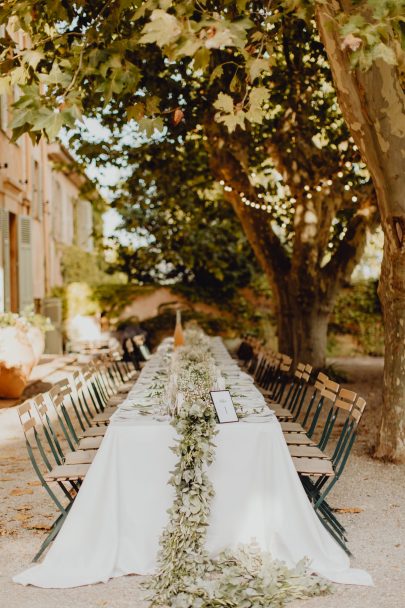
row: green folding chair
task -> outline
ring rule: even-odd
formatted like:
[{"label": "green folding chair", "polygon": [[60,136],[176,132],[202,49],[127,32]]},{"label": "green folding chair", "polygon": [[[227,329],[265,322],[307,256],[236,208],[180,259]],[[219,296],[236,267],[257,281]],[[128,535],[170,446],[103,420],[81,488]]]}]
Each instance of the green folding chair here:
[{"label": "green folding chair", "polygon": [[[358,426],[366,405],[365,400],[361,397],[357,397],[355,403],[349,405],[347,401],[342,400],[341,409],[346,412],[346,417],[329,462],[323,459],[325,470],[318,470],[320,459],[311,459],[304,463],[302,459],[293,459],[306,491],[321,521],[335,539],[349,555],[351,555],[346,545],[347,538],[344,528],[334,514],[326,499],[343,473],[356,438]],[[307,467],[305,472],[303,466]]]},{"label": "green folding chair", "polygon": [[[60,512],[60,514],[53,523],[49,534],[32,560],[37,561],[58,533],[74,501],[79,487],[87,472],[90,465],[86,464],[77,464],[73,465],[59,464],[57,456],[58,451],[54,444],[50,435],[45,435],[43,425],[36,416],[36,409],[33,400],[29,399],[16,408],[23,430],[28,454],[32,465],[42,486]],[[51,484],[59,488],[58,495],[52,487]]]}]

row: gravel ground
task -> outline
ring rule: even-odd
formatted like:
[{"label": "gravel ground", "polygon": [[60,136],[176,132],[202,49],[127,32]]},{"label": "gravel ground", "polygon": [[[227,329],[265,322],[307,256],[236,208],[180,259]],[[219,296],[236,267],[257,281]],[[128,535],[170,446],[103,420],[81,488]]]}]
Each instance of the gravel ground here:
[{"label": "gravel ground", "polygon": [[[336,507],[350,510],[340,516],[348,531],[351,549],[354,555],[353,565],[368,570],[374,578],[375,588],[336,586],[334,595],[292,603],[291,607],[326,608],[405,608],[405,465],[386,464],[373,460],[371,455],[377,432],[382,380],[382,360],[370,358],[333,360],[334,368],[346,372],[348,378],[347,387],[358,392],[366,398],[368,404],[357,443],[344,475],[337,485],[330,502]],[[139,585],[140,578],[133,576],[123,577],[104,584],[65,590],[46,590],[29,587],[25,588],[12,583],[11,576],[28,566],[55,516],[49,498],[39,486],[27,457],[15,409],[0,409],[0,605],[9,608],[83,608],[142,608],[147,605]]]}]

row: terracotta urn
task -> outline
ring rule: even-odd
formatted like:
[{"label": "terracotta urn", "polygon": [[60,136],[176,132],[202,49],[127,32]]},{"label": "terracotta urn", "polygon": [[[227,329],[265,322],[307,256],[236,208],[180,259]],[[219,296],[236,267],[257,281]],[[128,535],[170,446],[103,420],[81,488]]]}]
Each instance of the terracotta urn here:
[{"label": "terracotta urn", "polygon": [[22,329],[17,325],[0,328],[0,397],[5,398],[17,398],[21,396],[28,381],[31,372],[36,362],[36,355],[33,348],[32,341],[29,336],[26,328]]}]

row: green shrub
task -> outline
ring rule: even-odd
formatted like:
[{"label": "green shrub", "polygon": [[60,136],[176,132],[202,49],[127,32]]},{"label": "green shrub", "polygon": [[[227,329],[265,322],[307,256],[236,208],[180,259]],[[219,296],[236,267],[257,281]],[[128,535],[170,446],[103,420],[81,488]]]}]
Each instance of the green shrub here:
[{"label": "green shrub", "polygon": [[358,353],[376,356],[381,356],[384,352],[384,333],[381,308],[377,293],[378,281],[358,282],[343,290],[337,299],[329,327],[329,342],[337,341],[337,335],[350,335],[354,337],[358,347]]}]

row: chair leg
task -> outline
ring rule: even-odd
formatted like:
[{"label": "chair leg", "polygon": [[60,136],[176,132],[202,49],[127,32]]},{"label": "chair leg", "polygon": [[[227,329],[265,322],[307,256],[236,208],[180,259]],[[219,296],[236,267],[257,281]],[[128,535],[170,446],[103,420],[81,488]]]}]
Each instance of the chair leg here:
[{"label": "chair leg", "polygon": [[32,562],[37,562],[41,556],[58,534],[65,520],[70,509],[72,502],[57,518],[53,524],[50,532],[42,544],[40,549],[34,557]]},{"label": "chair leg", "polygon": [[321,522],[325,528],[334,539],[339,545],[346,553],[349,557],[353,557],[353,555],[348,548],[345,541],[332,529],[330,527],[324,519],[320,516],[319,512],[317,512],[318,517]]},{"label": "chair leg", "polygon": [[321,512],[335,530],[343,540],[347,541],[348,540],[345,529],[333,514],[329,506],[324,503],[318,507],[319,512]]},{"label": "chair leg", "polygon": [[327,520],[328,520],[335,530],[337,534],[347,541],[346,531],[344,527],[333,513],[331,508],[325,499],[325,495],[320,494],[308,478],[301,477],[301,480],[308,496],[313,505],[315,512],[320,511]]}]

